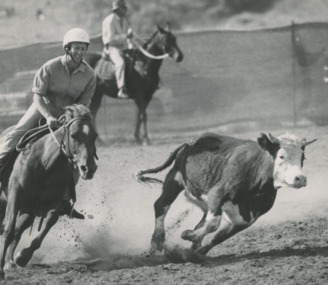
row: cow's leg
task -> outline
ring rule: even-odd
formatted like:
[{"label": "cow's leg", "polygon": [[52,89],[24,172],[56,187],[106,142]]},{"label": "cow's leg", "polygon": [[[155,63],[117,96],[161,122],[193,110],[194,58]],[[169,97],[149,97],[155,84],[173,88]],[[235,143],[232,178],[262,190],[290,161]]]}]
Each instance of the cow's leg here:
[{"label": "cow's leg", "polygon": [[55,225],[58,220],[59,216],[57,211],[56,210],[53,210],[49,211],[45,220],[45,223],[39,234],[36,238],[32,240],[30,247],[26,248],[25,248],[19,252],[15,258],[15,263],[20,266],[23,267],[29,262],[32,257],[34,252],[40,247],[43,240],[53,225]]},{"label": "cow's leg", "polygon": [[18,196],[18,189],[17,191],[15,187],[12,187],[11,191],[9,193],[7,206],[6,211],[6,222],[3,234],[2,235],[2,245],[0,257],[0,279],[4,279],[4,271],[5,259],[8,247],[12,242],[14,238],[15,230],[15,225],[18,212],[18,203],[19,205]]},{"label": "cow's leg", "polygon": [[16,267],[16,265],[14,261],[14,253],[17,246],[21,238],[22,234],[26,229],[32,225],[35,217],[34,215],[26,213],[24,213],[19,216],[16,222],[16,226],[14,239],[12,243],[10,245],[8,249],[8,258],[7,263],[6,263],[8,268],[12,268]]},{"label": "cow's leg", "polygon": [[204,255],[211,249],[215,246],[221,243],[232,236],[248,227],[250,225],[237,225],[233,224],[229,221],[224,218],[221,221],[220,227],[213,233],[211,233],[204,237],[202,241],[200,246],[196,249],[194,249],[196,253],[199,253]]},{"label": "cow's leg", "polygon": [[[198,223],[194,229],[194,231],[204,226],[204,224],[206,220],[207,212],[205,212],[202,218],[199,223]],[[197,242],[194,242],[192,245],[191,249],[195,249],[199,247],[201,245]]]},{"label": "cow's leg", "polygon": [[186,230],[182,232],[181,237],[182,239],[190,241],[194,243],[193,246],[194,247],[202,241],[203,237],[209,233],[216,231],[220,224],[221,220],[221,212],[222,214],[221,205],[221,200],[219,188],[219,184],[214,186],[208,192],[207,196],[204,195],[200,201],[199,205],[204,210],[204,215],[202,219],[199,223],[194,230]]},{"label": "cow's leg", "polygon": [[[202,239],[200,247],[196,249],[197,253],[205,254],[213,247],[221,243],[232,236],[241,231],[247,228],[255,222],[260,215],[260,213],[256,212],[255,213],[243,205],[234,204],[228,201],[222,207],[222,214],[221,221],[220,225],[216,231],[207,235]],[[248,217],[243,216],[239,213],[244,213],[249,212]]]},{"label": "cow's leg", "polygon": [[201,242],[204,237],[205,236],[209,233],[216,231],[220,224],[221,220],[221,216],[219,215],[215,215],[213,212],[209,211],[206,215],[205,220],[198,225],[195,230],[186,230],[182,232],[181,237],[182,239],[192,241],[194,245],[192,246],[194,247]]},{"label": "cow's leg", "polygon": [[152,250],[162,250],[165,239],[165,229],[164,220],[167,213],[171,205],[178,196],[180,192],[184,189],[184,186],[180,184],[178,180],[179,172],[174,169],[171,169],[166,178],[164,182],[162,194],[157,200],[154,205],[155,213],[155,228],[154,232],[152,236],[151,244]]}]

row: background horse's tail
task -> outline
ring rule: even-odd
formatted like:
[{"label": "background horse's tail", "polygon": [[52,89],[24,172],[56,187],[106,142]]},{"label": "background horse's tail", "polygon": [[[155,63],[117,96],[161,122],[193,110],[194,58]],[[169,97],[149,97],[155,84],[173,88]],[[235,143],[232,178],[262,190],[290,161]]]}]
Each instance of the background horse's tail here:
[{"label": "background horse's tail", "polygon": [[176,158],[179,152],[187,146],[188,146],[188,143],[185,143],[181,145],[176,149],[172,152],[168,158],[162,165],[155,168],[145,170],[141,170],[137,175],[138,182],[149,183],[157,183],[162,184],[163,182],[162,180],[154,178],[142,176],[145,174],[153,173],[157,173],[165,169],[171,165]]}]

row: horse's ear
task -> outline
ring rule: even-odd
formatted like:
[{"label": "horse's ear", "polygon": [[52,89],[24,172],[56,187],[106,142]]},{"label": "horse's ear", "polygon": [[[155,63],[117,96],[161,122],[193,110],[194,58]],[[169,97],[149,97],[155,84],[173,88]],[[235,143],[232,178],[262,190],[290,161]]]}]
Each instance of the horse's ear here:
[{"label": "horse's ear", "polygon": [[171,26],[169,22],[166,22],[166,26],[165,26],[167,30],[167,31],[171,32]]},{"label": "horse's ear", "polygon": [[157,28],[160,33],[164,33],[164,29],[158,24],[157,23]]}]

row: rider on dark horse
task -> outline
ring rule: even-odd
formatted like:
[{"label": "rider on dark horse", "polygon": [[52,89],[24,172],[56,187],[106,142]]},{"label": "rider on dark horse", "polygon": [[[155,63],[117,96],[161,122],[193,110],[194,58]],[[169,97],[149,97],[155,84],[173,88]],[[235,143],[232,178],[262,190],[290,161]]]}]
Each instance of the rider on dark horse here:
[{"label": "rider on dark horse", "polygon": [[118,90],[118,98],[125,99],[129,98],[126,90],[125,79],[125,63],[122,51],[127,48],[132,48],[130,40],[134,37],[131,29],[126,19],[127,9],[126,4],[124,0],[114,0],[112,6],[112,12],[104,20],[102,26],[102,38],[104,46],[104,52],[110,59],[113,63],[115,67],[115,73],[117,84]]},{"label": "rider on dark horse", "polygon": [[[94,71],[83,59],[87,51],[90,42],[88,33],[84,29],[75,28],[68,31],[65,35],[63,41],[64,55],[47,61],[39,70],[34,77],[32,92],[33,92],[33,102],[25,114],[9,133],[0,139],[0,182],[3,183],[4,179],[3,171],[7,166],[6,161],[15,149],[17,144],[25,133],[34,128],[38,127],[40,119],[45,118],[48,126],[52,128],[58,127],[58,123],[57,119],[64,113],[64,108],[73,104],[82,104],[89,107],[96,85],[96,76]],[[77,172],[67,189],[61,208],[63,214],[72,214],[73,217],[83,219],[83,215],[73,210],[70,202],[71,198],[75,203],[75,186],[79,177]]]}]

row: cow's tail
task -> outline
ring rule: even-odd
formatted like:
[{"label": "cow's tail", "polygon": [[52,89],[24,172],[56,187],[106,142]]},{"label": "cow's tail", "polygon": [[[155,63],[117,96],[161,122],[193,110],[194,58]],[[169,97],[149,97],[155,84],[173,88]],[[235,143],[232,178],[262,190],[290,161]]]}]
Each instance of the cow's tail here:
[{"label": "cow's tail", "polygon": [[188,143],[184,143],[172,152],[168,158],[162,165],[155,168],[144,170],[142,170],[137,174],[137,178],[138,182],[149,183],[156,183],[163,184],[163,181],[159,179],[155,178],[149,177],[144,176],[144,174],[148,174],[157,173],[165,169],[171,165],[175,160],[179,152],[187,146],[189,145]]}]

